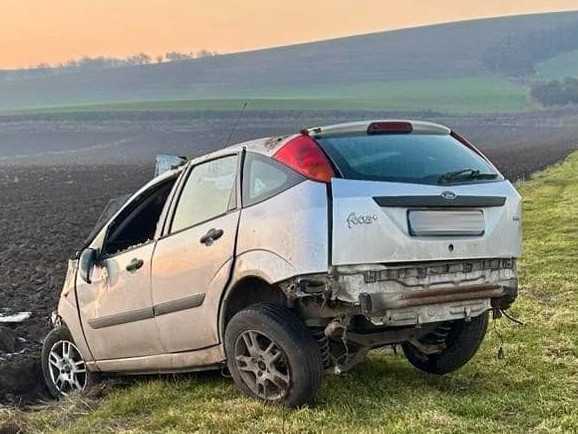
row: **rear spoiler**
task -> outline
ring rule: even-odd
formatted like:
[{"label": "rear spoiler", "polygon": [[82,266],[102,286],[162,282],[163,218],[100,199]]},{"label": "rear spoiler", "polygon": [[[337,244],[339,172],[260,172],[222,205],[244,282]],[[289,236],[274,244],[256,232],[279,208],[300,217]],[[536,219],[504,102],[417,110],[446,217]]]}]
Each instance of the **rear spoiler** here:
[{"label": "rear spoiler", "polygon": [[372,121],[365,121],[345,123],[321,127],[317,127],[303,130],[302,133],[316,138],[334,137],[338,136],[366,134],[406,134],[410,133],[417,134],[425,134],[448,135],[452,132],[450,129],[444,126],[430,122],[401,120],[374,120]]},{"label": "rear spoiler", "polygon": [[179,156],[164,154],[159,154],[156,158],[155,170],[154,175],[156,177],[166,172],[177,168],[187,163],[188,159],[183,156]]}]

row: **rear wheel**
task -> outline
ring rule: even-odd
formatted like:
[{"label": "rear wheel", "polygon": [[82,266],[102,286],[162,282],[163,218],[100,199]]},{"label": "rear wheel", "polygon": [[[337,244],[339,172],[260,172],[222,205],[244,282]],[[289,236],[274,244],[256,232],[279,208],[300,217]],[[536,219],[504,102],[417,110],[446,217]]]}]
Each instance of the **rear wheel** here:
[{"label": "rear wheel", "polygon": [[44,378],[48,389],[51,395],[55,398],[60,398],[68,395],[74,392],[82,392],[88,389],[94,383],[94,374],[88,371],[86,364],[80,352],[76,346],[70,333],[65,327],[58,327],[51,331],[46,338],[43,345],[42,358],[42,366]]},{"label": "rear wheel", "polygon": [[283,306],[271,304],[256,304],[237,313],[228,324],[225,334],[225,346],[229,371],[239,389],[250,396],[268,402],[293,408],[312,401],[320,386],[321,380],[322,364],[319,346],[301,320],[290,310]]},{"label": "rear wheel", "polygon": [[[404,353],[410,363],[416,368],[429,373],[441,375],[455,371],[467,363],[477,352],[486,334],[489,318],[489,312],[485,313],[468,321],[461,320],[441,325],[431,333],[423,337],[415,344],[407,342],[402,345]],[[426,353],[422,348],[441,345],[442,350],[431,354]]]}]

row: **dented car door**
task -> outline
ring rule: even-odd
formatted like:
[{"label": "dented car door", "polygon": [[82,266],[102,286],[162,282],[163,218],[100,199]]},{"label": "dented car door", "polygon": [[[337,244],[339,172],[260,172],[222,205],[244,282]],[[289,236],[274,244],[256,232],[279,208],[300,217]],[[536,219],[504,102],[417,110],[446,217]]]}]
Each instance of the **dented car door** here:
[{"label": "dented car door", "polygon": [[151,243],[103,260],[101,264],[93,269],[91,284],[77,278],[77,286],[83,326],[88,344],[95,358],[101,360],[124,358],[163,353],[159,337],[153,318],[150,279],[150,263],[154,245]]},{"label": "dented car door", "polygon": [[178,198],[177,204],[170,217],[168,233],[157,242],[152,264],[152,286],[155,317],[164,347],[169,352],[177,352],[209,347],[218,343],[217,321],[220,296],[228,281],[232,266],[239,215],[237,204],[237,183],[238,155],[227,155],[194,166],[190,169]]},{"label": "dented car door", "polygon": [[87,342],[97,361],[155,355],[164,353],[154,318],[151,287],[151,261],[155,243],[155,235],[160,216],[166,205],[167,199],[174,186],[175,176],[162,182],[149,189],[145,188],[134,196],[89,247],[99,252],[88,283],[79,274],[77,278],[77,289],[80,313]]}]

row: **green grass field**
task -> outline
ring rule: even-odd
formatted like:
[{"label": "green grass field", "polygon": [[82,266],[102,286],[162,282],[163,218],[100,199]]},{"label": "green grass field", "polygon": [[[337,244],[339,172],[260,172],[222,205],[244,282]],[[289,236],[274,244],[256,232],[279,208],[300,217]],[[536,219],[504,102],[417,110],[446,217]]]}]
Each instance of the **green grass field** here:
[{"label": "green grass field", "polygon": [[[242,396],[230,381],[211,373],[160,379],[141,379],[130,385],[114,387],[100,399],[78,398],[29,413],[0,410],[0,433],[2,420],[14,423],[29,431],[90,433],[95,432],[316,432],[461,433],[465,432],[562,433],[578,431],[578,242],[578,153],[574,153],[562,164],[542,172],[520,186],[524,201],[525,251],[520,265],[521,279],[521,296],[511,313],[525,322],[525,326],[516,326],[504,319],[491,324],[488,337],[480,352],[471,363],[457,373],[443,377],[428,376],[416,371],[400,356],[376,353],[355,370],[340,377],[327,377],[315,406],[289,411],[270,407]],[[496,357],[502,336],[505,355],[502,361]]]},{"label": "green grass field", "polygon": [[540,79],[547,80],[563,79],[567,77],[578,77],[578,50],[575,50],[561,54],[545,62],[536,65],[536,71],[537,75]]},{"label": "green grass field", "polygon": [[497,77],[476,77],[459,79],[368,82],[326,86],[321,85],[296,88],[264,88],[246,89],[225,97],[210,99],[189,99],[158,101],[145,101],[103,104],[94,104],[36,108],[18,112],[23,113],[74,113],[122,111],[178,111],[239,110],[244,102],[248,103],[247,110],[345,110],[428,111],[457,114],[470,113],[515,112],[527,110],[531,107],[528,96],[528,91],[525,87]]}]

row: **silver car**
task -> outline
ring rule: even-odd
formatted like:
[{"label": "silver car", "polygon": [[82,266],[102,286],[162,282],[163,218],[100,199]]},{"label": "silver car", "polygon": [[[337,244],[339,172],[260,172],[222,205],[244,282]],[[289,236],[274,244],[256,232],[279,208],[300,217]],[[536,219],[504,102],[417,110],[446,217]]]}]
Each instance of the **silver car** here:
[{"label": "silver car", "polygon": [[312,400],[320,385],[323,373],[343,373],[361,361],[371,349],[400,344],[410,364],[431,374],[446,374],[459,368],[473,358],[485,335],[491,310],[498,316],[513,303],[517,295],[516,259],[521,255],[521,199],[515,189],[473,145],[449,128],[431,123],[408,121],[366,121],[309,129],[293,136],[266,138],[236,145],[173,167],[144,186],[99,225],[81,251],[71,260],[51,333],[45,338],[42,362],[48,388],[55,397],[88,388],[99,373],[142,374],[228,369],[239,389],[252,397],[294,408]]}]

